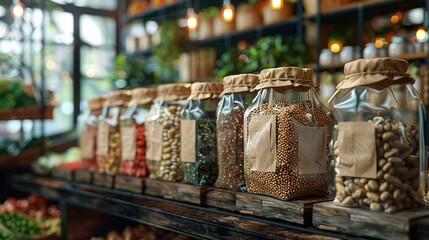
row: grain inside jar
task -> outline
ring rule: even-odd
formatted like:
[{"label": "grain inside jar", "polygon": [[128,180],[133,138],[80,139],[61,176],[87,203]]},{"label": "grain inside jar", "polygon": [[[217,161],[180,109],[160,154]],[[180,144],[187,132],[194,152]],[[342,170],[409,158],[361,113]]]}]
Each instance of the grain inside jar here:
[{"label": "grain inside jar", "polygon": [[245,139],[246,144],[245,157],[246,184],[248,192],[266,194],[283,199],[289,199],[313,196],[325,195],[328,190],[327,152],[333,121],[314,93],[313,86],[313,70],[293,67],[266,69],[261,72],[259,85],[255,88],[260,90],[252,105],[246,110],[245,119]]}]

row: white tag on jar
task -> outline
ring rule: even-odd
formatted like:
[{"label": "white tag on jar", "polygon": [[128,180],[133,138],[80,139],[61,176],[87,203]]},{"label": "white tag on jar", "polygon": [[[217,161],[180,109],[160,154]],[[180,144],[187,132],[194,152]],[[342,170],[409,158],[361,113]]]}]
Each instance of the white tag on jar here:
[{"label": "white tag on jar", "polygon": [[85,129],[85,130],[81,132],[79,139],[79,144],[81,151],[82,159],[93,159],[94,157],[94,142],[96,134],[95,129]]},{"label": "white tag on jar", "polygon": [[97,133],[97,155],[106,157],[108,156],[109,140],[109,125],[103,122],[100,122]]},{"label": "white tag on jar", "polygon": [[149,160],[156,161],[160,161],[162,157],[163,139],[163,126],[152,121],[151,122],[147,122],[145,125],[146,131],[146,135],[147,147],[146,158]]},{"label": "white tag on jar", "polygon": [[194,120],[181,120],[181,161],[184,162],[192,163],[196,162],[196,121]]},{"label": "white tag on jar", "polygon": [[347,176],[369,178],[375,179],[377,176],[377,164],[376,147],[374,123],[368,122],[339,122],[338,142],[339,152],[339,175],[343,176]]},{"label": "white tag on jar", "polygon": [[121,130],[121,154],[122,160],[131,161],[135,159],[136,153],[136,132],[135,128],[131,127],[122,127]]},{"label": "white tag on jar", "polygon": [[257,115],[252,117],[249,123],[249,138],[247,146],[247,152],[251,171],[268,172],[275,172],[276,168],[277,157],[276,146],[277,143],[276,138],[277,134],[276,129],[276,115]]},{"label": "white tag on jar", "polygon": [[298,165],[299,175],[308,174],[317,174],[326,173],[327,162],[327,158],[326,158],[328,146],[327,143],[327,126],[306,126],[296,121],[294,121],[296,132],[298,139]]}]

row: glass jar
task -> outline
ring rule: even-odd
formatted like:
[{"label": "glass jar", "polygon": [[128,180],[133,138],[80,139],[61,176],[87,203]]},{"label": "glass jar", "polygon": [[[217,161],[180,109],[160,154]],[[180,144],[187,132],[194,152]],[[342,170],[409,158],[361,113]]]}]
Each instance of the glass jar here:
[{"label": "glass jar", "polygon": [[173,181],[171,182],[181,181],[183,177],[183,172],[180,160],[181,139],[180,122],[180,114],[182,110],[187,103],[187,99],[191,92],[191,84],[168,84],[157,87],[158,96],[152,105],[146,121],[147,150],[146,157],[150,174],[149,178],[157,178],[166,181]]},{"label": "glass jar", "polygon": [[334,63],[334,58],[333,54],[330,49],[322,49],[321,53],[319,57],[319,64],[321,67],[332,66]]},{"label": "glass jar", "polygon": [[191,94],[188,99],[189,103],[186,105],[181,114],[181,158],[184,174],[184,182],[204,186],[208,186],[213,185],[217,177],[218,172],[217,168],[216,145],[216,110],[219,100],[219,96],[222,92],[223,88],[223,83],[214,83],[198,82],[192,84],[191,90]]},{"label": "glass jar", "polygon": [[286,67],[261,70],[260,81],[256,88],[258,93],[252,104],[246,109],[244,124],[245,148],[245,176],[247,192],[270,195],[285,200],[310,196],[318,196],[327,194],[329,182],[328,165],[329,144],[331,137],[333,121],[325,107],[321,104],[313,87],[313,70],[306,68]]},{"label": "glass jar", "polygon": [[345,64],[346,63],[354,60],[355,58],[354,47],[350,46],[344,46],[341,51],[340,56],[340,62],[341,64]]},{"label": "glass jar", "polygon": [[99,173],[115,174],[119,172],[120,162],[120,149],[121,145],[120,140],[120,116],[123,114],[130,99],[130,92],[126,90],[115,90],[108,95],[101,114],[98,121],[97,138],[97,164]]},{"label": "glass jar", "polygon": [[244,142],[243,129],[244,113],[247,107],[249,106],[256,95],[254,88],[259,83],[259,75],[253,74],[242,74],[236,75],[228,76],[223,79],[224,87],[216,112],[217,138],[217,152],[218,168],[219,174],[215,185],[222,188],[238,191],[245,185],[244,174]]},{"label": "glass jar", "polygon": [[100,116],[102,107],[105,100],[105,97],[95,97],[87,100],[87,106],[86,110],[82,112],[78,118],[78,124],[79,144],[81,151],[82,158],[81,167],[83,169],[88,169],[94,172],[97,168],[96,154],[97,134],[98,117]]},{"label": "glass jar", "polygon": [[146,117],[149,111],[150,105],[156,96],[156,90],[147,88],[136,88],[131,91],[131,100],[128,105],[128,108],[120,118],[121,144],[121,166],[120,173],[124,175],[139,177],[147,177],[149,174],[146,161],[146,146],[145,123]]},{"label": "glass jar", "polygon": [[329,105],[338,122],[335,128],[337,133],[334,144],[336,197],[334,203],[343,206],[357,206],[390,213],[396,212],[406,208],[422,206],[424,202],[426,179],[426,164],[424,144],[424,108],[417,92],[412,85],[415,80],[406,73],[408,66],[407,61],[391,58],[356,60],[345,65],[345,80],[338,85],[336,92],[329,101]]},{"label": "glass jar", "polygon": [[363,53],[363,58],[367,58],[366,59],[379,57],[378,53],[377,48],[376,48],[374,43],[367,43],[365,46]]},{"label": "glass jar", "polygon": [[404,37],[394,36],[393,38],[392,36],[391,42],[389,46],[388,51],[390,57],[399,57],[402,55],[406,54],[408,51],[408,44],[405,38]]}]

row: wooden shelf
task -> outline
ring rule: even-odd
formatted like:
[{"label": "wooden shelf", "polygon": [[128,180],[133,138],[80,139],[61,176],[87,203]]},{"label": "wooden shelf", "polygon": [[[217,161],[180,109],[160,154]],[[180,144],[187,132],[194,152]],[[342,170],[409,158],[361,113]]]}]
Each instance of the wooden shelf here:
[{"label": "wooden shelf", "polygon": [[152,196],[85,184],[71,183],[23,174],[24,175],[11,175],[8,180],[13,189],[29,193],[35,193],[61,202],[65,204],[91,209],[101,212],[175,232],[199,239],[318,239],[359,239],[352,236],[319,229],[314,227],[290,223],[284,221],[268,219],[214,208],[209,208],[194,204],[175,201]]},{"label": "wooden shelf", "polygon": [[53,114],[54,106],[46,106],[43,118],[41,115],[41,106],[39,105],[34,105],[36,106],[21,107],[10,109],[0,109],[0,120],[28,120],[49,119],[53,119]]},{"label": "wooden shelf", "polygon": [[130,15],[126,16],[125,20],[127,21],[140,20],[138,19],[145,20],[154,19],[163,13],[164,14],[168,11],[175,10],[179,8],[184,8],[187,1],[185,0],[179,0],[173,3],[166,4],[156,8],[151,8],[141,13],[134,15]]},{"label": "wooden shelf", "polygon": [[422,52],[418,53],[414,53],[406,54],[399,56],[395,57],[398,58],[399,58],[409,61],[424,60],[428,55],[428,53]]},{"label": "wooden shelf", "polygon": [[[218,36],[214,36],[204,39],[191,41],[187,41],[181,44],[182,52],[187,52],[198,49],[202,47],[212,47],[218,45],[222,45],[226,42],[230,42],[252,38],[250,39],[255,39],[259,37],[270,35],[273,33],[280,33],[284,32],[286,28],[290,27],[293,31],[297,30],[293,27],[295,27],[298,21],[296,17],[293,17],[289,19],[281,22],[267,25],[259,25],[254,28],[246,30],[241,31],[237,31]],[[139,50],[131,53],[127,53],[128,56],[133,57],[137,57],[142,56],[146,57],[152,55],[152,48],[147,48],[149,49]]]},{"label": "wooden shelf", "polygon": [[[59,201],[64,206],[70,205],[89,209],[167,230],[183,234],[197,239],[285,239],[362,239],[358,236],[388,239],[425,239],[428,233],[429,217],[429,208],[406,210],[395,214],[377,213],[367,210],[355,208],[345,208],[333,206],[331,201],[314,204],[312,218],[308,221],[316,226],[297,224],[284,221],[280,218],[272,219],[262,213],[261,208],[277,208],[278,204],[263,201],[258,209],[252,208],[251,211],[261,211],[260,216],[245,214],[209,207],[203,205],[176,201],[168,199],[120,190],[73,182],[67,182],[26,174],[10,175],[8,181],[11,187],[19,191],[38,194],[51,199]],[[278,210],[272,213],[289,217],[290,211]],[[303,201],[296,210],[308,209]],[[283,204],[292,204],[297,201],[283,201]],[[62,232],[68,232],[63,227]],[[241,212],[239,208],[234,210]]]},{"label": "wooden shelf", "polygon": [[41,147],[37,146],[35,147],[29,148],[24,150],[16,156],[7,155],[5,156],[1,156],[0,164],[0,168],[5,169],[5,168],[9,169],[14,168],[22,168],[29,167],[33,161],[34,161],[40,156],[42,152]]}]

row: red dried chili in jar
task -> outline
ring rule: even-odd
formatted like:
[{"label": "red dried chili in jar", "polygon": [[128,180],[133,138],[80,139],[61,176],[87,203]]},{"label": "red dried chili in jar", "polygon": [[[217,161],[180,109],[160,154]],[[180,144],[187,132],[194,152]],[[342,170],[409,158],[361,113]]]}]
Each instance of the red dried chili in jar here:
[{"label": "red dried chili in jar", "polygon": [[149,173],[146,160],[146,145],[145,124],[145,120],[150,108],[150,105],[155,98],[157,93],[156,90],[147,88],[138,88],[132,90],[132,98],[128,105],[128,108],[120,118],[121,120],[121,164],[120,173],[124,175],[139,177],[147,177]]}]

